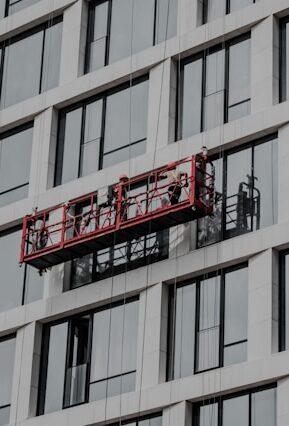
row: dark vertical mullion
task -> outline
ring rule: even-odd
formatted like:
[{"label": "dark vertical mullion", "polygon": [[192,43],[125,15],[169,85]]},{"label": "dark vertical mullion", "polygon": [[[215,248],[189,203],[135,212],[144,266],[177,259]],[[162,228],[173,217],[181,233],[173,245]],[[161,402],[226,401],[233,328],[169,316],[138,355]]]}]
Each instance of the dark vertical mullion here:
[{"label": "dark vertical mullion", "polygon": [[248,418],[249,416],[248,421],[248,425],[251,426],[252,422],[252,393],[249,393],[248,397],[249,399],[249,407]]},{"label": "dark vertical mullion", "polygon": [[285,350],[286,344],[286,338],[285,340],[286,332],[286,304],[285,300],[286,292],[286,271],[285,267],[287,254],[282,254],[280,258],[279,267],[279,316],[278,321],[279,319],[279,351]]},{"label": "dark vertical mullion", "polygon": [[80,139],[79,150],[78,169],[78,178],[81,177],[81,173],[82,157],[82,148],[84,144],[85,125],[86,123],[86,109],[87,105],[86,104],[82,106],[82,113],[81,126]]},{"label": "dark vertical mullion", "polygon": [[203,5],[202,8],[202,23],[205,24],[208,22],[208,0],[203,0],[202,5]]},{"label": "dark vertical mullion", "polygon": [[26,287],[28,286],[26,285],[27,273],[28,265],[26,264],[25,263],[24,270],[23,282],[22,289],[22,300],[21,304],[24,305],[25,303]]},{"label": "dark vertical mullion", "polygon": [[106,116],[106,112],[107,96],[105,96],[101,99],[103,100],[102,105],[102,114],[101,133],[100,142],[99,161],[99,170],[103,168],[103,159],[104,153],[105,133],[105,128]]},{"label": "dark vertical mullion", "polygon": [[220,397],[219,401],[217,402],[218,406],[218,423],[217,421],[218,426],[222,426],[223,420],[223,399]]},{"label": "dark vertical mullion", "polygon": [[46,328],[42,329],[42,344],[41,346],[42,350],[42,354],[40,362],[39,377],[39,388],[37,406],[37,415],[44,414],[45,404],[46,391],[47,379],[48,357],[49,353],[50,337],[51,326]]},{"label": "dark vertical mullion", "polygon": [[224,363],[224,346],[225,324],[225,279],[226,275],[222,270],[220,277],[220,315],[219,346],[219,367],[223,367]]},{"label": "dark vertical mullion", "polygon": [[226,0],[226,12],[224,13],[229,14],[231,10],[230,11],[231,6],[230,1],[232,0]]},{"label": "dark vertical mullion", "polygon": [[89,401],[90,384],[91,364],[92,347],[93,333],[93,321],[94,315],[92,312],[90,315],[89,326],[88,335],[87,354],[87,367],[86,374],[85,393],[85,402]]},{"label": "dark vertical mullion", "polygon": [[1,105],[2,103],[2,90],[3,86],[4,70],[5,52],[5,51],[7,47],[4,42],[1,46],[1,56],[0,73],[0,83]]},{"label": "dark vertical mullion", "polygon": [[45,43],[46,33],[46,29],[49,27],[46,27],[42,30],[43,34],[42,48],[41,59],[40,76],[39,89],[39,93],[43,92],[42,91],[42,84],[43,76],[44,58]]},{"label": "dark vertical mullion", "polygon": [[287,50],[286,41],[286,22],[282,22],[280,26],[279,35],[279,80],[280,78],[279,85],[279,101],[282,102],[286,100],[286,91],[287,87],[286,76],[286,48]]},{"label": "dark vertical mullion", "polygon": [[167,339],[168,351],[167,370],[166,375],[168,380],[174,380],[174,374],[175,344],[175,323],[174,319],[176,316],[176,297],[177,299],[176,289],[173,285],[169,289],[169,315],[168,320]]},{"label": "dark vertical mullion", "polygon": [[206,57],[207,59],[207,55],[206,51],[204,51],[202,61],[202,90],[201,109],[201,115],[200,132],[203,132],[204,130],[204,107],[206,92],[206,78],[207,62]]},{"label": "dark vertical mullion", "polygon": [[9,14],[9,8],[10,4],[9,6],[10,1],[8,0],[5,1],[5,6],[4,17],[7,17]]},{"label": "dark vertical mullion", "polygon": [[252,182],[251,195],[249,191],[249,193],[251,206],[250,212],[251,216],[251,227],[250,231],[253,231],[254,219],[254,206],[253,202],[254,198],[254,171],[255,153],[255,149],[254,145],[252,145],[251,150],[251,176]]},{"label": "dark vertical mullion", "polygon": [[195,284],[196,288],[195,307],[195,333],[194,352],[195,350],[194,357],[194,373],[198,372],[197,365],[198,367],[199,351],[199,347],[198,338],[200,319],[200,280],[197,280]]},{"label": "dark vertical mullion", "polygon": [[222,204],[221,225],[221,240],[224,240],[226,236],[227,231],[226,228],[226,219],[227,199],[227,171],[228,155],[225,154],[223,158],[223,169],[222,178],[223,180],[222,185],[223,191]]},{"label": "dark vertical mullion", "polygon": [[230,57],[229,59],[230,49],[230,44],[228,45],[226,44],[224,48],[225,50],[225,64],[224,83],[224,123],[227,123],[228,121],[229,98],[229,81],[230,77],[229,72],[229,65]]},{"label": "dark vertical mullion", "polygon": [[108,65],[109,63],[110,46],[111,32],[112,13],[112,1],[114,0],[108,0],[108,8],[107,27],[106,41],[105,56],[105,65]]},{"label": "dark vertical mullion", "polygon": [[66,392],[67,378],[67,374],[71,358],[71,350],[72,344],[71,346],[72,332],[72,320],[68,320],[70,321],[67,321],[68,326],[67,335],[66,355],[64,379],[63,400],[63,405],[62,403],[63,409],[66,405],[65,402]]},{"label": "dark vertical mullion", "polygon": [[158,0],[155,0],[154,5],[154,22],[153,39],[153,45],[157,44],[156,41],[157,22],[157,14]]},{"label": "dark vertical mullion", "polygon": [[93,32],[93,25],[95,18],[95,4],[89,3],[88,10],[88,24],[86,38],[85,56],[84,67],[84,73],[88,73],[89,72],[90,64],[90,59],[91,45],[93,38],[92,36]]}]

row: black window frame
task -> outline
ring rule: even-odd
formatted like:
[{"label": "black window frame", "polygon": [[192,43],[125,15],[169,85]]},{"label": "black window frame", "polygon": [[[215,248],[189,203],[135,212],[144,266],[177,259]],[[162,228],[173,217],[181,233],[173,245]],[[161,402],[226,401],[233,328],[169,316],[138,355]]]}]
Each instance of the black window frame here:
[{"label": "black window frame", "polygon": [[[279,253],[279,289],[278,294],[279,312],[279,316],[278,320],[279,324],[279,352],[287,350],[286,347],[286,329],[289,324],[286,324],[286,302],[285,296],[286,292],[286,263],[285,259],[289,254],[289,248]],[[289,271],[287,271],[287,275],[288,273]],[[287,309],[289,309],[288,305]]]},{"label": "black window frame", "polygon": [[[22,289],[21,304],[17,306],[23,306],[29,303],[26,302],[27,282],[27,278],[28,268],[30,268],[32,267],[25,263],[26,264],[21,267],[25,269],[24,270],[22,285]],[[19,225],[12,228],[10,228],[1,232],[0,233],[0,240],[1,242],[1,237],[6,236],[15,232],[23,230],[21,229],[23,228]],[[19,244],[19,248],[20,250],[21,240],[21,236],[20,234]]]},{"label": "black window frame", "polygon": [[158,412],[156,413],[150,414],[148,415],[130,419],[130,420],[118,422],[116,423],[110,423],[109,426],[117,426],[128,425],[134,423],[137,425],[135,426],[139,426],[139,423],[143,421],[152,419],[160,417],[162,417],[162,412]]},{"label": "black window frame", "polygon": [[[89,394],[91,363],[93,336],[93,318],[96,313],[107,310],[111,310],[117,307],[126,305],[133,302],[139,301],[139,294],[110,304],[101,306],[95,309],[80,313],[45,324],[42,333],[41,354],[39,374],[39,386],[36,415],[39,416],[44,415],[46,391],[47,375],[48,360],[50,340],[50,329],[54,326],[66,323],[68,327],[67,336],[65,361],[64,380],[62,406],[62,410],[85,404],[89,402]],[[74,321],[85,316],[89,316],[88,340],[87,353],[87,364],[85,388],[85,401],[69,405],[65,404],[67,376],[67,371],[69,367],[69,361],[71,358],[71,352],[73,348],[71,340],[71,333]],[[111,377],[106,377],[105,380],[116,377],[121,377],[131,373],[130,371]],[[133,370],[135,373],[137,370]]]},{"label": "black window frame", "polygon": [[[207,0],[203,2],[202,15],[202,23],[203,25],[209,23],[213,21],[208,21],[207,18],[208,0]],[[231,7],[231,0],[226,0],[226,5],[225,7],[226,11],[224,16],[228,15],[228,14],[232,13],[230,9]],[[257,0],[253,0],[252,3],[253,4],[255,4]],[[248,5],[244,7],[247,7],[251,5]],[[242,9],[241,7],[240,10]]]},{"label": "black window frame", "polygon": [[[220,155],[217,154],[210,157],[210,161],[218,160],[222,160],[222,190],[223,188],[221,205],[222,207],[221,224],[221,228],[220,239],[216,242],[220,242],[231,238],[240,236],[245,233],[241,233],[234,235],[229,235],[229,233],[226,229],[226,219],[227,197],[226,198],[227,190],[227,172],[228,156],[232,155],[247,149],[250,148],[252,151],[251,176],[254,176],[254,148],[258,146],[276,139],[278,140],[278,133],[272,133],[270,135],[253,140],[240,145],[234,148],[226,150]],[[215,242],[204,245],[200,245],[198,239],[199,225],[199,221],[197,221],[197,229],[196,244],[197,248],[207,247],[208,246],[215,243]],[[251,228],[247,233],[253,232],[257,230],[253,229],[253,215],[251,211]]]},{"label": "black window frame", "polygon": [[[12,333],[14,334],[11,334],[0,337],[0,343],[10,340],[15,339],[15,345],[16,343],[16,337],[17,337],[16,333]],[[10,404],[7,404],[3,406],[0,406],[0,410],[3,409],[10,407],[11,407],[11,401]],[[15,368],[15,353],[14,355],[14,370]],[[11,380],[12,382],[12,379]],[[12,395],[11,396],[12,398]]]},{"label": "black window frame", "polygon": [[9,16],[11,16],[18,12],[23,10],[27,8],[25,7],[30,7],[37,3],[41,0],[36,0],[32,5],[28,5],[22,8],[18,11],[11,13],[9,13],[9,8],[14,5],[26,0],[17,0],[12,3],[11,4],[10,0],[5,0],[4,17],[3,15],[0,19],[3,19]]},{"label": "black window frame", "polygon": [[[83,100],[59,111],[58,118],[57,145],[56,149],[54,181],[54,187],[62,185],[63,153],[63,144],[60,143],[62,129],[61,126],[61,119],[68,113],[80,108],[82,108],[81,131],[81,135],[79,143],[79,153],[78,176],[76,179],[83,177],[80,175],[81,167],[81,148],[83,144],[85,125],[85,112],[87,105],[101,100],[103,101],[101,126],[100,147],[99,159],[98,164],[98,168],[95,172],[103,169],[104,148],[105,136],[106,106],[106,101],[107,97],[122,91],[133,87],[142,82],[149,81],[149,75],[147,74],[135,79],[131,82],[127,82],[123,84],[103,92],[97,95]],[[147,138],[138,140],[116,149],[105,153],[108,154],[119,151],[126,147],[135,145],[147,139]]]},{"label": "black window frame", "polygon": [[209,405],[218,403],[218,426],[222,426],[223,412],[223,402],[232,399],[244,396],[249,396],[248,418],[249,422],[249,426],[253,426],[251,417],[252,407],[252,395],[263,391],[277,389],[277,383],[273,383],[265,385],[256,387],[238,392],[220,396],[210,399],[205,399],[204,401],[193,404],[194,408],[194,413],[196,413],[193,417],[192,426],[200,426],[200,408]]},{"label": "black window frame", "polygon": [[[41,57],[40,77],[38,94],[44,93],[42,91],[43,68],[44,62],[44,56],[45,44],[46,32],[48,29],[61,22],[63,22],[63,16],[59,15],[47,21],[28,30],[23,32],[3,41],[0,45],[1,52],[0,55],[0,98],[2,102],[2,95],[4,71],[5,53],[6,47],[8,48],[14,43],[20,41],[40,32],[43,31],[43,37]],[[7,107],[15,105],[13,104]]]},{"label": "black window frame", "polygon": [[[113,0],[94,0],[90,2],[89,1],[88,17],[89,15],[88,24],[86,42],[85,55],[84,74],[94,71],[89,71],[89,66],[90,46],[93,41],[93,35],[95,15],[95,7],[103,3],[108,3],[108,9],[107,28],[106,35],[105,58],[104,63],[103,67],[104,67],[110,64],[109,61],[110,41],[111,29],[112,5]],[[161,43],[157,41],[157,4],[158,0],[154,0],[154,18],[153,43],[151,47]],[[175,0],[168,0],[171,1],[177,1]]]},{"label": "black window frame", "polygon": [[[244,262],[239,264],[203,275],[178,283],[176,286],[172,285],[169,286],[169,315],[168,320],[167,343],[168,350],[166,374],[166,381],[178,380],[174,376],[174,358],[175,336],[175,325],[174,323],[177,297],[176,290],[185,286],[193,284],[196,286],[196,297],[194,319],[195,317],[194,344],[194,368],[192,372],[192,375],[200,374],[220,368],[224,366],[224,348],[247,342],[249,339],[238,341],[228,345],[224,344],[225,307],[225,277],[227,273],[233,272],[242,269],[248,268],[248,262]],[[220,276],[220,299],[219,340],[218,344],[219,348],[218,358],[219,362],[218,366],[202,370],[197,370],[198,360],[198,337],[200,314],[200,283],[207,279],[208,279]]]},{"label": "black window frame", "polygon": [[[289,85],[289,80],[287,83],[286,78],[286,51],[287,47],[286,38],[286,27],[289,22],[289,16],[279,20],[279,70],[280,68],[279,77],[279,101],[280,103],[284,102],[288,100],[286,96],[287,85]],[[288,55],[289,53],[289,45],[288,47]]]},{"label": "black window frame", "polygon": [[[34,127],[34,121],[29,121],[29,122],[5,132],[1,134],[0,135],[0,141],[2,141],[2,139],[9,138],[7,137],[13,136],[24,131]],[[27,182],[22,184],[5,191],[1,192],[0,193],[0,199],[1,197],[1,196],[13,191],[17,190],[24,187],[24,186],[28,186],[29,189],[29,181]],[[30,169],[31,167],[31,158],[30,160]],[[9,202],[7,205],[10,204]]]},{"label": "black window frame", "polygon": [[[204,126],[204,101],[206,97],[206,70],[207,56],[216,52],[224,50],[225,52],[224,75],[224,96],[223,115],[224,119],[222,124],[228,123],[229,101],[229,55],[230,47],[246,40],[251,40],[251,31],[250,31],[222,43],[219,43],[200,52],[192,56],[186,58],[180,61],[180,73],[177,81],[176,112],[175,141],[183,140],[182,128],[183,106],[184,80],[184,67],[189,64],[198,60],[202,59],[202,89],[201,112],[201,117],[200,130],[197,134],[207,131]],[[229,106],[232,107],[246,102],[251,101],[251,96],[250,98]]]}]

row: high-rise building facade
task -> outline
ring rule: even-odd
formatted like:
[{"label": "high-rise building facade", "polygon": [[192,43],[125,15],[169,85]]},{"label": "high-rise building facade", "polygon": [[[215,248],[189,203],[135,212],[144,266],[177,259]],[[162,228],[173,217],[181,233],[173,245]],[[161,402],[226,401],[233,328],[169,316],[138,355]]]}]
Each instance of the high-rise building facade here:
[{"label": "high-rise building facade", "polygon": [[[92,426],[129,424],[137,426],[289,426],[289,0],[0,0],[0,386],[0,425],[43,426]],[[133,177],[198,153],[204,145],[215,168],[214,210],[212,214],[163,230],[137,236],[126,242],[118,242],[51,267],[42,275],[28,263],[19,267],[22,217],[114,185],[123,174]],[[85,216],[88,207],[84,202],[78,214]]]}]

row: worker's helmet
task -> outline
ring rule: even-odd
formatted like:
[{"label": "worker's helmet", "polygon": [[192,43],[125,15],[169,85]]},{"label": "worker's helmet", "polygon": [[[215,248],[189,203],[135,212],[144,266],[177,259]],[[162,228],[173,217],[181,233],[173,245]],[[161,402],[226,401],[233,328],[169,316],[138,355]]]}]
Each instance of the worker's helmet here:
[{"label": "worker's helmet", "polygon": [[119,177],[119,181],[127,181],[129,179],[127,175],[125,174],[121,174]]}]

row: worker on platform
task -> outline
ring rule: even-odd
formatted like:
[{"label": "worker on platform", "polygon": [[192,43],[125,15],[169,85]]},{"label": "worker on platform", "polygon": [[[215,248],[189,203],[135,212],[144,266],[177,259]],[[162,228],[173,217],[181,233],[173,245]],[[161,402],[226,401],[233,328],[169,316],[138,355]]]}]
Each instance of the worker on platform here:
[{"label": "worker on platform", "polygon": [[187,173],[181,171],[177,171],[176,168],[174,168],[161,172],[159,177],[163,178],[167,178],[168,186],[167,190],[169,197],[169,201],[171,205],[175,205],[178,204],[181,196],[182,190],[182,188],[188,186],[187,175]]}]

